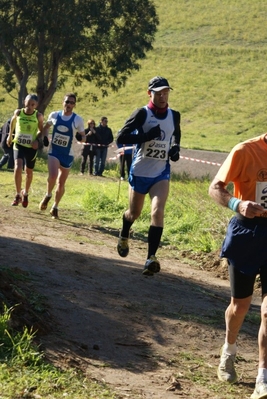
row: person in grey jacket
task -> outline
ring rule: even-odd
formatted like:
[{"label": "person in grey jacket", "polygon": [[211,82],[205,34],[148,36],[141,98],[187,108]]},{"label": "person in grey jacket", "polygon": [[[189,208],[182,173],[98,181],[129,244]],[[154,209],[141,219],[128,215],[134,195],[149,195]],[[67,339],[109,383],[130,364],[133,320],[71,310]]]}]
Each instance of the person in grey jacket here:
[{"label": "person in grey jacket", "polygon": [[103,116],[101,119],[100,124],[95,128],[96,132],[95,134],[97,146],[96,149],[96,155],[94,159],[94,171],[93,175],[98,176],[102,176],[103,173],[105,169],[108,147],[113,141],[114,140],[113,136],[112,131],[107,125],[108,121],[107,117]]}]

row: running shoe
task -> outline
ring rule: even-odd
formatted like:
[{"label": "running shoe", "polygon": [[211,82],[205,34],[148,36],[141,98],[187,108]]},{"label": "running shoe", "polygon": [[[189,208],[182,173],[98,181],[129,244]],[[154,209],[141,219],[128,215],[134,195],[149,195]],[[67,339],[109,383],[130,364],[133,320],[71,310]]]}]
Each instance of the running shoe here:
[{"label": "running shoe", "polygon": [[42,210],[46,210],[47,208],[48,202],[50,201],[51,197],[52,196],[48,196],[46,195],[42,200],[39,205],[39,209]]},{"label": "running shoe", "polygon": [[251,396],[251,399],[260,399],[267,398],[267,382],[258,382],[260,383],[256,383],[254,392],[253,393]]},{"label": "running shoe", "polygon": [[217,371],[217,375],[220,381],[231,383],[235,383],[237,380],[237,376],[234,365],[235,361],[235,355],[231,355],[224,352],[223,347],[221,349],[221,353],[220,362]]},{"label": "running shoe", "polygon": [[22,206],[25,208],[27,208],[28,204],[28,195],[25,195],[23,191],[22,193]]},{"label": "running shoe", "polygon": [[58,209],[56,208],[51,208],[50,213],[53,219],[58,219],[59,218],[58,215]]},{"label": "running shoe", "polygon": [[18,206],[20,202],[21,204],[22,200],[22,199],[20,195],[18,194],[17,194],[14,199],[12,204],[10,205],[14,206]]},{"label": "running shoe", "polygon": [[151,255],[150,258],[148,258],[145,264],[144,269],[142,273],[144,275],[148,276],[152,276],[155,274],[153,273],[158,273],[160,270],[160,264],[155,255]]},{"label": "running shoe", "polygon": [[118,254],[122,257],[127,257],[127,256],[129,252],[128,238],[120,237],[119,238],[117,246],[117,250]]}]

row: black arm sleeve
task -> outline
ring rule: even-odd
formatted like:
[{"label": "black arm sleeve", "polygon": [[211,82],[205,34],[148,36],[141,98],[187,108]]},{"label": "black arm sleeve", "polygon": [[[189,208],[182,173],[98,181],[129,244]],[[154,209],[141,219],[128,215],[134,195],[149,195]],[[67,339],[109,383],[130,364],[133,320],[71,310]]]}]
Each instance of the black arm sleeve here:
[{"label": "black arm sleeve", "polygon": [[[140,108],[136,110],[135,110],[127,120],[122,128],[118,133],[117,138],[116,140],[117,144],[137,144],[141,143],[145,141],[145,136],[142,127],[146,119],[146,111],[144,108]],[[138,133],[136,134],[131,134],[132,132],[136,130],[137,128]]]},{"label": "black arm sleeve", "polygon": [[175,129],[173,135],[174,139],[174,143],[172,144],[176,144],[180,146],[181,135],[180,122],[180,113],[177,111],[172,110],[174,122]]}]

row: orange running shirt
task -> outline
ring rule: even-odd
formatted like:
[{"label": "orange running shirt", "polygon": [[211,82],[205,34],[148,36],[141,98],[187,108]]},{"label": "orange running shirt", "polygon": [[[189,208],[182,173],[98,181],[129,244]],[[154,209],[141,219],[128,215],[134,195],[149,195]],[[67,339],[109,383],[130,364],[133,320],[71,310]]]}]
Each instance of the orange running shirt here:
[{"label": "orange running shirt", "polygon": [[266,134],[250,139],[238,144],[233,148],[223,164],[220,168],[216,176],[217,179],[225,183],[226,185],[231,182],[234,184],[234,196],[242,200],[248,200],[255,201],[267,209],[267,144],[264,140]]}]

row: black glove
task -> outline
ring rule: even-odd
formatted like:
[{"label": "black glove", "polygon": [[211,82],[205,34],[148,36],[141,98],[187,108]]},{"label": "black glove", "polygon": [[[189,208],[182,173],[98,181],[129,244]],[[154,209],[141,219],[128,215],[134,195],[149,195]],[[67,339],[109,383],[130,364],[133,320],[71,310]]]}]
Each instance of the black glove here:
[{"label": "black glove", "polygon": [[159,137],[159,139],[161,135],[161,131],[159,123],[158,125],[150,129],[148,132],[144,133],[144,142],[150,141]]},{"label": "black glove", "polygon": [[175,162],[179,160],[179,155],[180,149],[179,145],[175,145],[170,149],[168,154],[171,160]]},{"label": "black glove", "polygon": [[47,136],[44,136],[43,139],[43,144],[45,147],[49,146],[49,141]]},{"label": "black glove", "polygon": [[78,141],[82,141],[82,135],[81,134],[77,132],[75,136],[76,140]]}]

